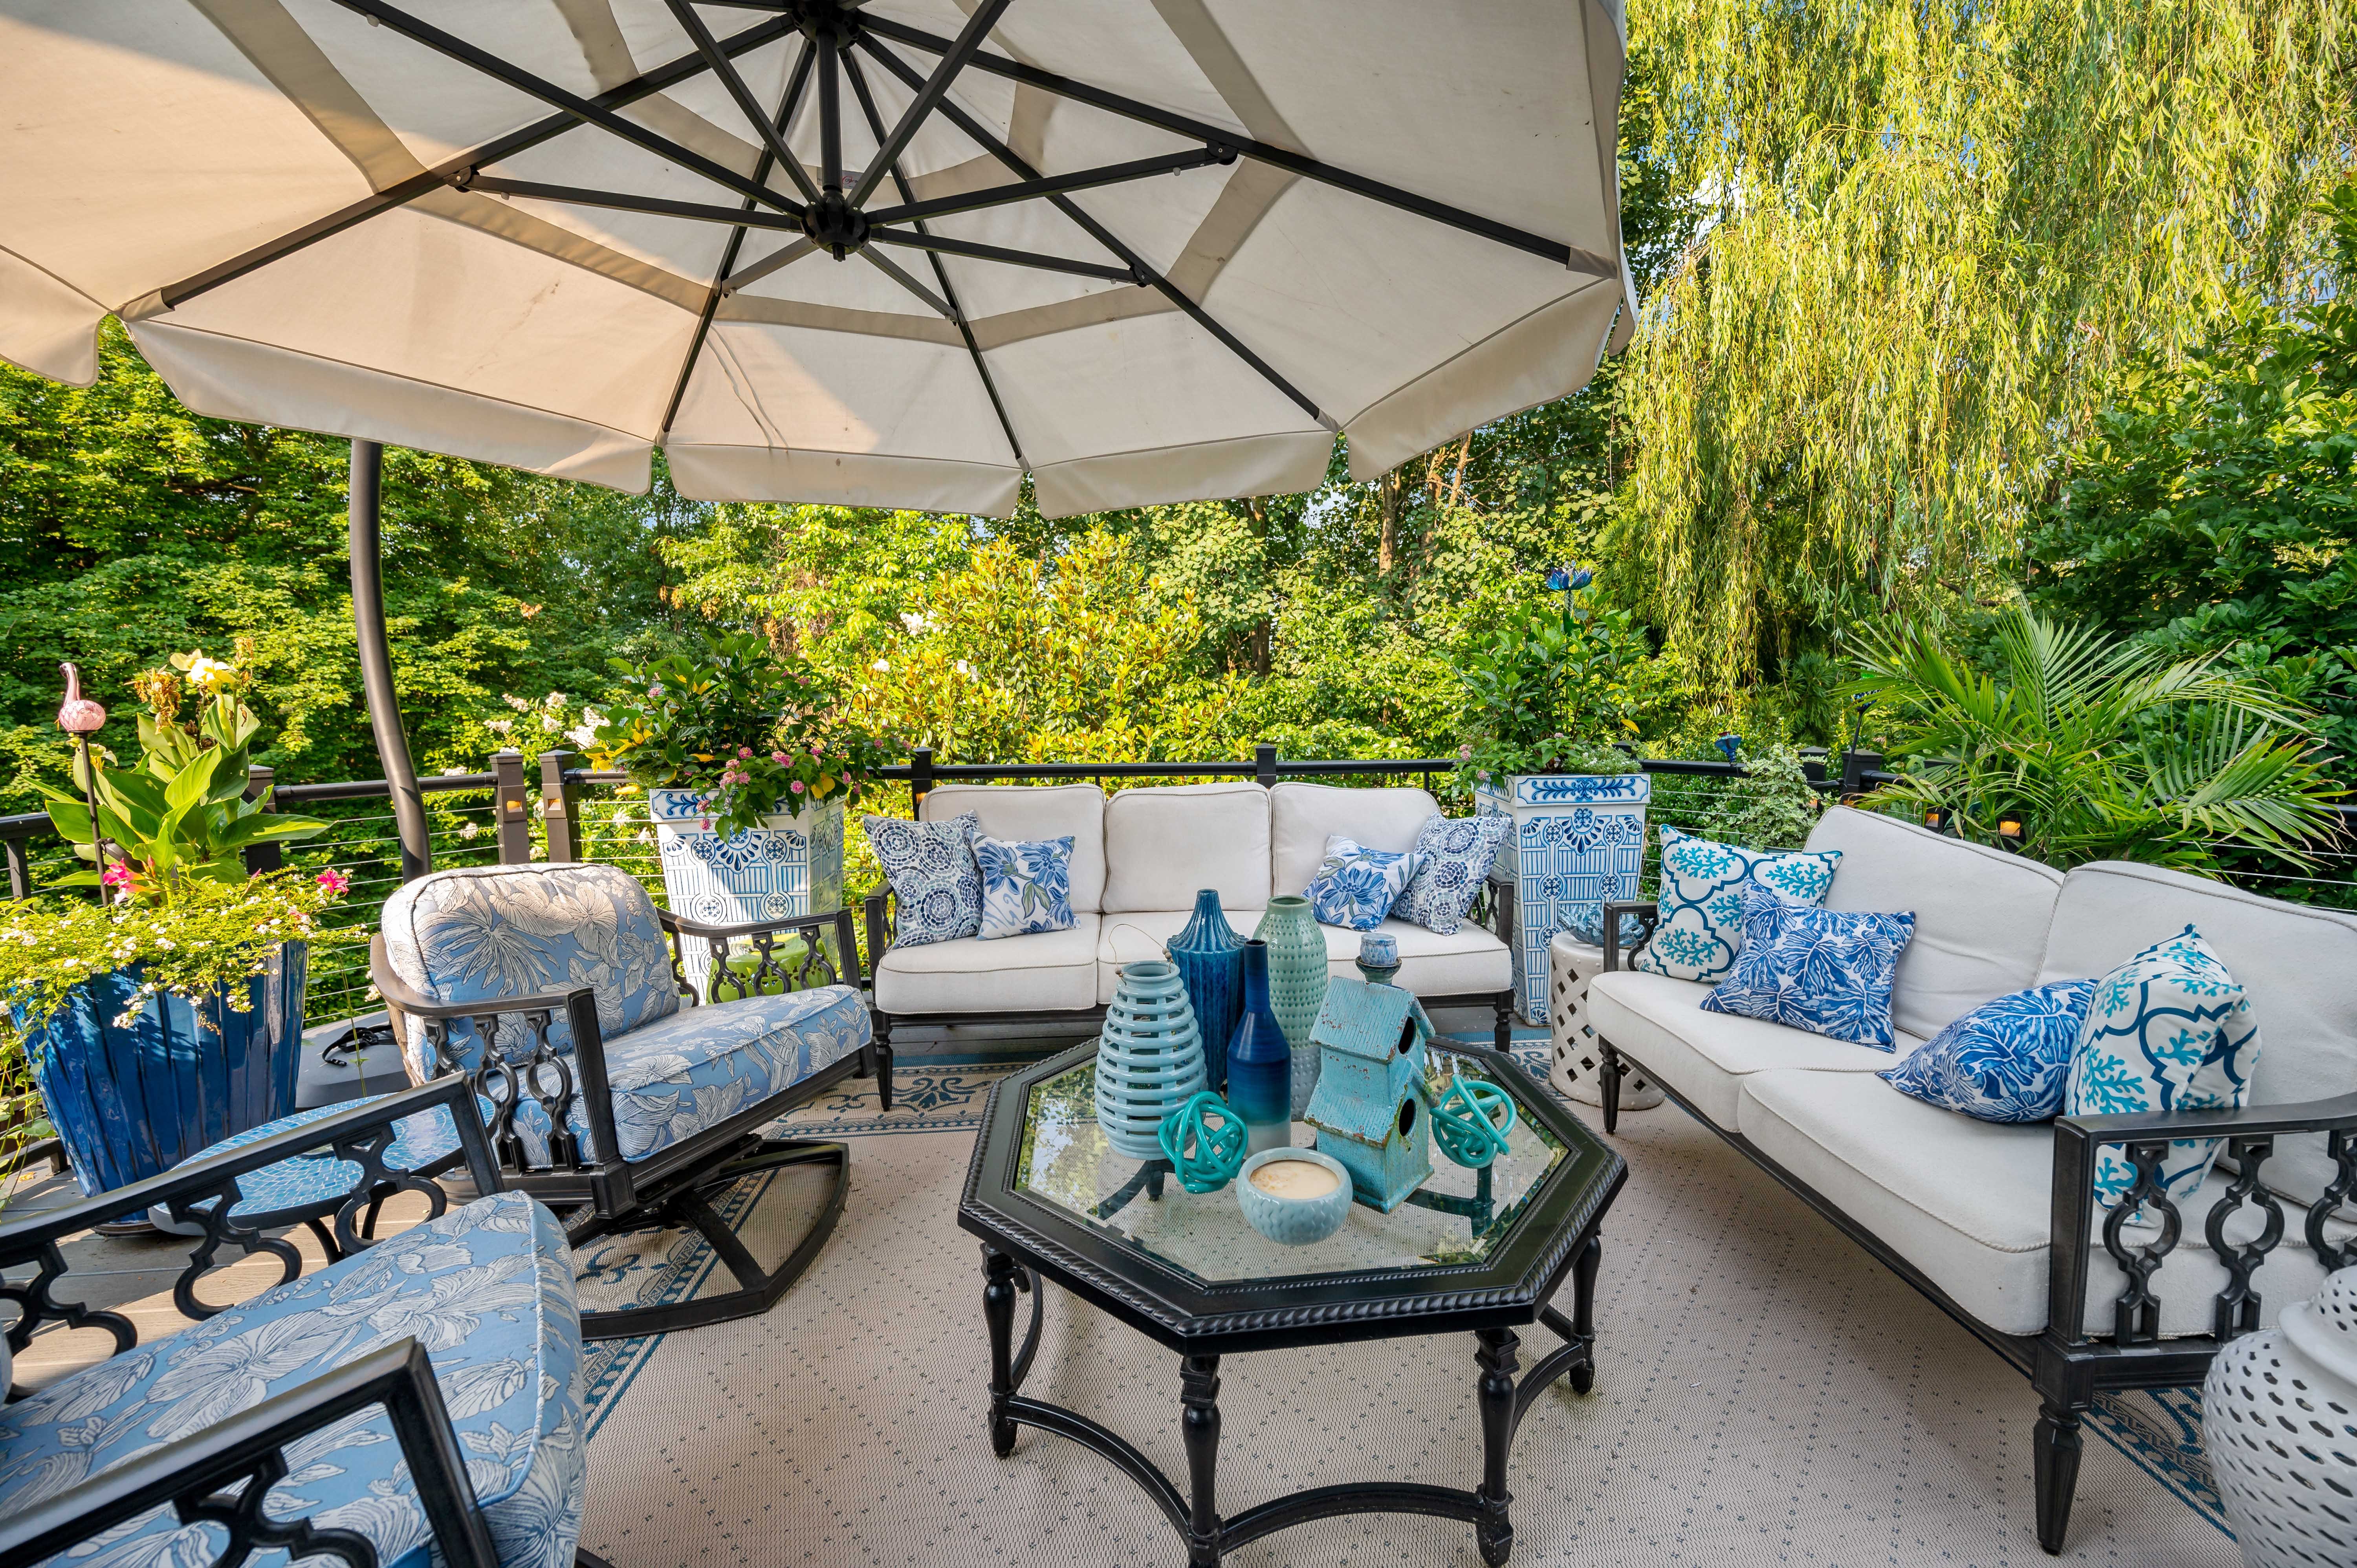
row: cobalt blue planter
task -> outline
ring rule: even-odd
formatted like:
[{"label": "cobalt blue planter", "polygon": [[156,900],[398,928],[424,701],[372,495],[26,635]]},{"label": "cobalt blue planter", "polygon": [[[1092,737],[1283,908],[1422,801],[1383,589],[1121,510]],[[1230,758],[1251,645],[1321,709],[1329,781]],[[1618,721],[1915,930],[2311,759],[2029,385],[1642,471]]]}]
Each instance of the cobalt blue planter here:
[{"label": "cobalt blue planter", "polygon": [[294,1112],[304,1018],[307,946],[297,942],[281,945],[264,974],[248,981],[247,1013],[229,1008],[224,993],[196,1005],[179,997],[151,998],[138,1008],[127,1027],[115,1023],[140,982],[138,968],[118,971],[77,986],[27,1043],[36,1080],[85,1195],[93,1195],[161,1174],[216,1142]]},{"label": "cobalt blue planter", "polygon": [[1226,1098],[1246,1126],[1248,1153],[1290,1144],[1292,1053],[1270,1004],[1267,944],[1254,938],[1243,947],[1244,993],[1242,1012],[1227,1050],[1228,1089]]},{"label": "cobalt blue planter", "polygon": [[1243,1007],[1243,938],[1226,921],[1216,889],[1199,890],[1190,920],[1167,945],[1169,959],[1177,967],[1195,1013],[1202,1038],[1208,1083],[1213,1092],[1223,1090],[1227,1080],[1227,1046]]}]

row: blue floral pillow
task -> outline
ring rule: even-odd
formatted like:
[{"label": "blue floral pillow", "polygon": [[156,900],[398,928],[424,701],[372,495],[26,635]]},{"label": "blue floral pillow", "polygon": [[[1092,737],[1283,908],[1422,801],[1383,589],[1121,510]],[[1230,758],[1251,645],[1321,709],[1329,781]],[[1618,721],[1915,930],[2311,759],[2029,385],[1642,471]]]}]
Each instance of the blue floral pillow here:
[{"label": "blue floral pillow", "polygon": [[2020,991],[1992,999],[1948,1025],[1899,1065],[1878,1075],[1909,1096],[1984,1121],[2014,1123],[2044,1122],[2061,1115],[2074,1051],[2096,986],[2093,981],[2073,980]]},{"label": "blue floral pillow", "polygon": [[973,845],[982,878],[983,900],[979,937],[987,940],[1072,929],[1076,924],[1070,901],[1070,863],[1075,841],[1072,835],[1039,842],[1006,842],[976,835]]},{"label": "blue floral pillow", "polygon": [[1831,885],[1842,852],[1754,851],[1700,838],[1664,824],[1659,831],[1662,848],[1656,896],[1660,917],[1653,938],[1634,957],[1635,970],[1691,981],[1713,983],[1727,977],[1744,939],[1745,892],[1753,886],[1769,887],[1789,898],[1810,906],[1821,903]]},{"label": "blue floral pillow", "polygon": [[[2241,1107],[2261,1048],[2258,1030],[2243,988],[2190,924],[2179,934],[2134,955],[2097,983],[2073,1059],[2065,1100],[2067,1115]],[[2174,1202],[2182,1203],[2201,1185],[2216,1155],[2220,1139],[2174,1139],[2159,1168],[2164,1189]],[[2096,1197],[2104,1208],[2115,1208],[2136,1178],[2123,1144],[2105,1144],[2097,1150]]]},{"label": "blue floral pillow", "polygon": [[926,822],[875,816],[863,817],[863,826],[893,889],[898,908],[895,944],[913,946],[976,936],[982,921],[982,882],[973,845],[979,826],[977,814],[967,812],[948,820]]},{"label": "blue floral pillow", "polygon": [[1830,911],[1785,897],[1769,886],[1754,884],[1744,889],[1742,945],[1726,979],[1700,1003],[1702,1009],[1768,1021],[1884,1050],[1892,1049],[1891,989],[1899,957],[1911,939],[1914,914]]},{"label": "blue floral pillow", "polygon": [[1411,852],[1422,861],[1392,907],[1393,915],[1441,935],[1454,934],[1489,876],[1512,823],[1511,816],[1499,814],[1453,820],[1436,813],[1426,822]]},{"label": "blue floral pillow", "polygon": [[1338,834],[1328,837],[1325,858],[1316,876],[1304,891],[1319,923],[1361,931],[1373,929],[1384,919],[1418,869],[1422,860],[1415,852],[1391,853],[1365,849],[1349,837]]}]

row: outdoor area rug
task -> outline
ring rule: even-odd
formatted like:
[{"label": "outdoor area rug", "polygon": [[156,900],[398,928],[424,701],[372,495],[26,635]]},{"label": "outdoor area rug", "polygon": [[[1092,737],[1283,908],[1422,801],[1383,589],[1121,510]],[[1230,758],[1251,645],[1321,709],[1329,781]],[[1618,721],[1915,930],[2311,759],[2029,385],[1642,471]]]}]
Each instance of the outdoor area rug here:
[{"label": "outdoor area rug", "polygon": [[[1516,1563],[2037,1564],[2029,1451],[2037,1405],[2026,1383],[1961,1329],[1673,1105],[1624,1116],[1618,1140],[1632,1173],[1605,1225],[1597,1389],[1584,1399],[1559,1386],[1531,1409],[1512,1451]],[[1144,1492],[1093,1452],[1028,1428],[1005,1461],[985,1442],[980,1253],[953,1219],[974,1132],[999,1068],[930,1064],[905,1062],[890,1114],[858,1083],[790,1117],[781,1131],[851,1142],[853,1184],[839,1228],[809,1273],[764,1317],[590,1348],[591,1482],[583,1544],[623,1568],[695,1564],[1178,1563],[1184,1551]],[[1480,1466],[1470,1335],[1231,1357],[1222,1363],[1221,1497],[1224,1512],[1303,1487],[1385,1477],[1473,1487]],[[2167,1392],[2109,1401],[2092,1419],[2066,1561],[2228,1566],[2239,1561],[2200,1454],[2198,1397]],[[1031,1392],[1103,1419],[1181,1477],[1177,1357],[1050,1287]],[[1289,1530],[1229,1555],[1232,1564],[1479,1564],[1470,1527],[1404,1516],[1361,1516]],[[684,1236],[584,1256],[585,1301],[678,1300],[719,1281],[700,1240]],[[758,1255],[791,1248],[827,1178],[791,1172],[743,1183],[726,1207]]]}]

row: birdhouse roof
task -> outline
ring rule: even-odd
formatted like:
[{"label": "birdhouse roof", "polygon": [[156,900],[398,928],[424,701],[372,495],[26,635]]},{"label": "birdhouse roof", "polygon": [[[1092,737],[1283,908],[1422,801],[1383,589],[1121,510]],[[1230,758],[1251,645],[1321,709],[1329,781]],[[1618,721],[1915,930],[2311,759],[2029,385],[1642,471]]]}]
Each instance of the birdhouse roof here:
[{"label": "birdhouse roof", "polygon": [[1310,1038],[1317,1046],[1370,1058],[1387,1058],[1396,1052],[1403,1029],[1412,1021],[1420,1037],[1429,1040],[1435,1029],[1415,995],[1400,987],[1338,977],[1329,981],[1324,1003]]}]

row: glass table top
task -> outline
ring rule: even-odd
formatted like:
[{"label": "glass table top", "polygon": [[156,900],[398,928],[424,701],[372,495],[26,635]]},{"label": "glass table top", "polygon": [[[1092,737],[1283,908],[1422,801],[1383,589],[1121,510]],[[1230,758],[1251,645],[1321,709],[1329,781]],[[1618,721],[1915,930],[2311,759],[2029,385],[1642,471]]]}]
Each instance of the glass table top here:
[{"label": "glass table top", "polygon": [[[1094,1115],[1094,1061],[1092,1058],[1035,1084],[1024,1110],[1015,1187],[1096,1231],[1210,1283],[1294,1276],[1480,1262],[1512,1233],[1529,1197],[1568,1151],[1528,1113],[1518,1114],[1506,1151],[1482,1172],[1461,1168],[1431,1146],[1432,1176],[1388,1216],[1364,1203],[1353,1203],[1344,1226],[1324,1240],[1301,1246],[1283,1246],[1262,1236],[1243,1218],[1232,1183],[1211,1194],[1188,1194],[1164,1162],[1140,1162],[1112,1150]],[[1491,1071],[1477,1058],[1434,1052],[1438,1069],[1501,1083],[1523,1107],[1537,1087]],[[1292,1144],[1314,1147],[1317,1130],[1296,1121]]]}]

